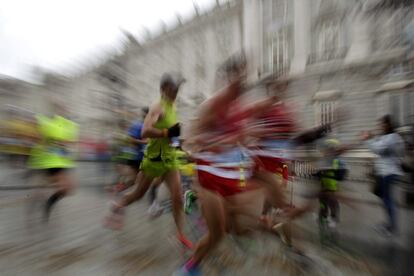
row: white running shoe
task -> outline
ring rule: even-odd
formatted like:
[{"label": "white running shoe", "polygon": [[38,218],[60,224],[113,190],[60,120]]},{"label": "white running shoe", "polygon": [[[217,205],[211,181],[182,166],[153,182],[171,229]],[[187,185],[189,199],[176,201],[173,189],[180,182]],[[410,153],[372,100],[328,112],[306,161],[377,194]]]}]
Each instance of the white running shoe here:
[{"label": "white running shoe", "polygon": [[163,208],[161,207],[157,201],[154,201],[151,206],[150,206],[148,210],[148,214],[150,217],[151,218],[156,218],[160,216],[163,212]]}]

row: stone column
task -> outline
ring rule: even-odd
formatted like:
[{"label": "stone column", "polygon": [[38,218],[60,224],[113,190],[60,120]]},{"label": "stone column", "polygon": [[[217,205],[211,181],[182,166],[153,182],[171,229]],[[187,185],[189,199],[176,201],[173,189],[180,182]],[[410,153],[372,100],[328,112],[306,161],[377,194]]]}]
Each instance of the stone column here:
[{"label": "stone column", "polygon": [[249,63],[249,77],[250,81],[254,81],[258,79],[258,74],[261,67],[261,54],[263,39],[261,24],[261,1],[253,0],[244,0],[243,5],[242,19],[243,25],[243,45],[247,55]]},{"label": "stone column", "polygon": [[311,1],[307,0],[293,0],[294,16],[293,34],[294,42],[294,55],[291,64],[291,73],[296,74],[304,72],[307,63],[307,59],[310,51],[311,35],[311,7],[310,5]]},{"label": "stone column", "polygon": [[218,62],[217,59],[217,45],[215,34],[214,24],[210,24],[207,29],[205,34],[206,38],[206,54],[205,52],[206,58],[206,74],[207,90],[203,92],[203,97],[209,96],[214,92],[215,88],[215,79]]}]

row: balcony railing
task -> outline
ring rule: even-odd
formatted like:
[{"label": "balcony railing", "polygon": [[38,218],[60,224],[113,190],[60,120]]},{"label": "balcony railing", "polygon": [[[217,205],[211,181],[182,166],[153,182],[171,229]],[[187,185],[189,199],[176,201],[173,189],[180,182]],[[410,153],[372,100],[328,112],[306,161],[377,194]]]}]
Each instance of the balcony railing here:
[{"label": "balcony railing", "polygon": [[308,59],[307,64],[313,64],[321,62],[325,62],[335,60],[341,59],[345,58],[348,48],[342,48],[340,49],[334,49],[329,51],[313,53],[309,55]]}]

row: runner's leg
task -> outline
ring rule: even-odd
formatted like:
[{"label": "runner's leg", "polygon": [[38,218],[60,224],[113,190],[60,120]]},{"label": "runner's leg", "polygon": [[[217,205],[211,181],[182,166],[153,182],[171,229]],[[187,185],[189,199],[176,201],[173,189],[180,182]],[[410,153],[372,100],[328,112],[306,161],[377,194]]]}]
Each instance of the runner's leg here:
[{"label": "runner's leg", "polygon": [[208,229],[208,233],[197,243],[193,258],[194,264],[199,264],[203,258],[215,248],[223,238],[225,234],[226,219],[223,199],[218,195],[206,189],[200,188],[198,195],[200,201],[202,213],[207,225]]},{"label": "runner's leg", "polygon": [[182,198],[182,192],[180,180],[180,176],[179,171],[174,169],[168,172],[165,177],[166,184],[170,192],[172,203],[172,209],[175,222],[177,227],[178,233],[181,236],[183,236],[183,222],[184,218]]},{"label": "runner's leg", "polygon": [[282,187],[281,183],[276,176],[272,173],[262,170],[261,170],[254,175],[253,179],[261,184],[265,189],[268,196],[268,200],[271,205],[276,208],[284,208],[288,205],[287,204]]},{"label": "runner's leg", "polygon": [[56,185],[57,189],[48,199],[45,206],[45,219],[48,220],[52,207],[60,200],[67,195],[73,191],[75,185],[72,177],[67,170],[63,169],[61,169],[61,170],[57,172],[50,176],[50,181]]},{"label": "runner's leg", "polygon": [[154,180],[150,188],[149,195],[150,206],[154,201],[155,201],[157,197],[157,193],[158,189],[161,184],[163,180],[162,176]]},{"label": "runner's leg", "polygon": [[329,204],[328,202],[329,200],[327,195],[326,192],[321,192],[320,196],[319,197],[320,208],[319,209],[319,216],[320,222],[321,224],[322,220],[326,220],[328,218],[329,212]]},{"label": "runner's leg", "polygon": [[329,195],[329,206],[331,218],[336,222],[339,222],[339,203],[337,198],[335,194],[335,192],[330,192]]},{"label": "runner's leg", "polygon": [[120,201],[118,201],[118,204],[120,208],[125,207],[138,200],[142,198],[148,190],[154,178],[145,175],[141,172],[137,174],[136,182],[136,186],[134,190],[122,197]]}]

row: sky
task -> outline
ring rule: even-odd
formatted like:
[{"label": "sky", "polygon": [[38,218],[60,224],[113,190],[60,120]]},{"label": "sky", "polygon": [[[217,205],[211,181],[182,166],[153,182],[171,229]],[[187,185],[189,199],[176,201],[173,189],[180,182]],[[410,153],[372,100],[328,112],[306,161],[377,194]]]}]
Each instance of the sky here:
[{"label": "sky", "polygon": [[27,80],[32,78],[32,68],[38,67],[64,74],[72,73],[94,62],[107,53],[121,50],[122,29],[131,33],[139,39],[144,38],[145,28],[153,32],[160,31],[162,20],[170,27],[176,24],[176,15],[178,14],[186,21],[194,15],[193,1],[203,11],[210,9],[215,5],[215,0],[0,0],[0,75],[7,75]]}]

